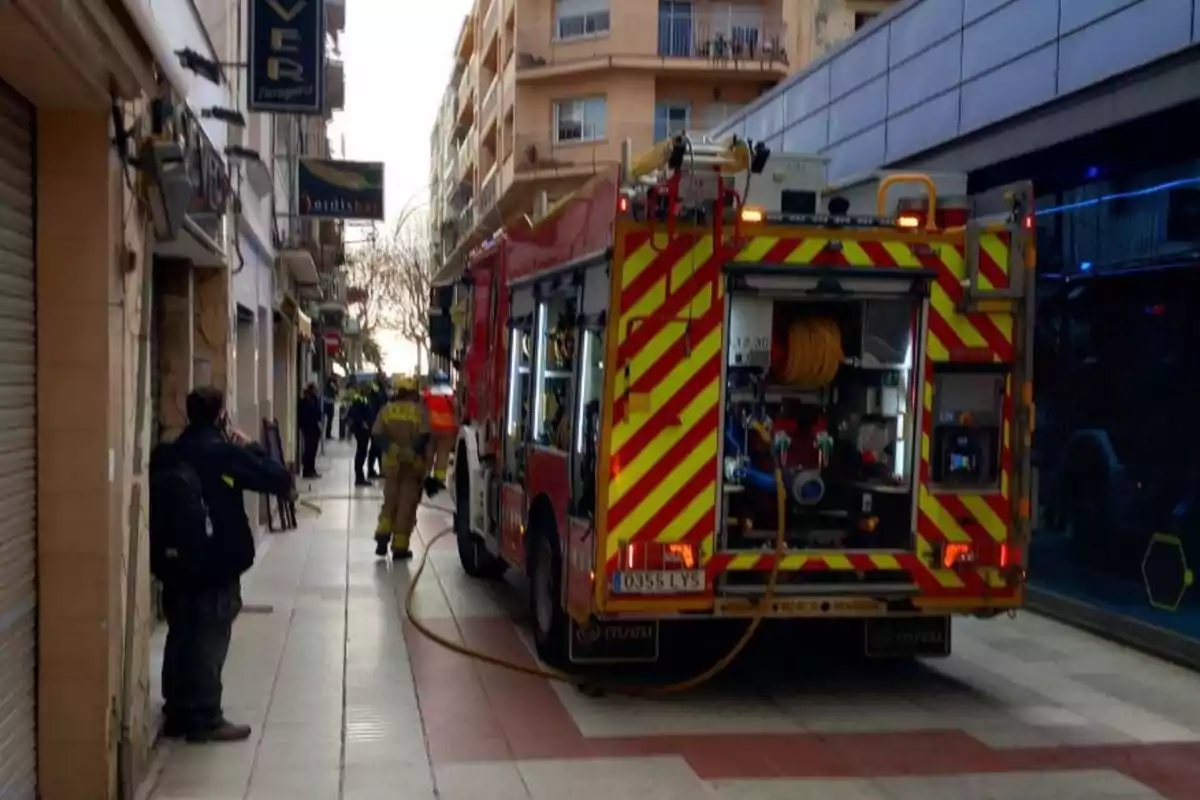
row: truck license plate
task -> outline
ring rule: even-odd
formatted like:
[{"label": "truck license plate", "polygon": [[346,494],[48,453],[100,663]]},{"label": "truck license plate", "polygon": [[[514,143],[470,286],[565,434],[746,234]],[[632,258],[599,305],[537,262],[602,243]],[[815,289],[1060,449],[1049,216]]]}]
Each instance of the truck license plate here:
[{"label": "truck license plate", "polygon": [[704,570],[665,570],[663,571],[624,571],[615,573],[613,581],[613,592],[620,594],[665,595],[700,593],[706,590],[706,575]]}]

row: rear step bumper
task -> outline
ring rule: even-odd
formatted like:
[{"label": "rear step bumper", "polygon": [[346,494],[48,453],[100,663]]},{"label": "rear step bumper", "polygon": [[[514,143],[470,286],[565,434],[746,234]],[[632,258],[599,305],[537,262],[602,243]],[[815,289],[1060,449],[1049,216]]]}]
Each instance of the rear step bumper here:
[{"label": "rear step bumper", "polygon": [[[914,553],[900,551],[832,551],[828,550],[812,551],[788,550],[784,556],[776,580],[776,594],[781,595],[839,595],[843,594],[905,596],[919,591],[912,572],[916,566]],[[718,595],[751,596],[763,594],[770,578],[774,557],[772,551],[764,549],[752,551],[726,551],[716,554],[712,560],[716,563],[715,588]]]}]

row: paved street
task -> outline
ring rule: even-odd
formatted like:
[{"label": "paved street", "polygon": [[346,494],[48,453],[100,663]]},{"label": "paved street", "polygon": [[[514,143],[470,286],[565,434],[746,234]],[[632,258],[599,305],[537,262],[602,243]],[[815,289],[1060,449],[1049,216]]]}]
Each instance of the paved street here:
[{"label": "paved street", "polygon": [[[1015,619],[958,622],[953,658],[906,668],[871,666],[806,670],[755,662],[693,693],[664,699],[586,698],[573,689],[473,662],[427,641],[406,622],[402,605],[412,567],[375,561],[371,538],[379,491],[351,489],[347,447],[335,443],[322,464],[327,475],[308,488],[323,513],[302,512],[300,530],[266,536],[258,565],[245,581],[246,613],[238,620],[226,676],[227,714],[256,727],[250,742],[197,746],[170,743],[152,797],[158,800],[300,798],[490,800],[613,800],[620,798],[755,800],[959,800],[1093,800],[1097,798],[1200,798],[1200,676],[1027,613]],[[417,612],[437,630],[483,649],[533,664],[519,620],[522,598],[514,586],[474,584],[461,574],[452,541],[438,542],[417,595]],[[425,508],[420,529],[426,539],[449,523],[449,514]]]}]

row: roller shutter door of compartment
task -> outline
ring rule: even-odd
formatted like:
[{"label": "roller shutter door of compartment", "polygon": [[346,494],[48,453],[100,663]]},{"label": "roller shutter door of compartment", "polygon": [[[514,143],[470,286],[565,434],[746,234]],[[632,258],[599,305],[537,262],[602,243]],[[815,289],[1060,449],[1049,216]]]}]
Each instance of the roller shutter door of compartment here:
[{"label": "roller shutter door of compartment", "polygon": [[36,459],[34,211],[34,110],[29,103],[0,81],[0,798],[7,800],[33,800],[36,792],[36,491]]}]

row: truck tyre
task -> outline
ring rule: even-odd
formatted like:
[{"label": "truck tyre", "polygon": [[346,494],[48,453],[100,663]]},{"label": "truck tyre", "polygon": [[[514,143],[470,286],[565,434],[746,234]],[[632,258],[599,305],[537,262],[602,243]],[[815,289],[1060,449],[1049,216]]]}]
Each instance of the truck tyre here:
[{"label": "truck tyre", "polygon": [[529,563],[526,571],[528,575],[530,612],[537,654],[544,663],[556,668],[564,666],[568,659],[568,645],[569,625],[561,600],[562,559],[555,537],[544,532],[537,532],[530,544]]},{"label": "truck tyre", "polygon": [[[494,580],[502,578],[507,568],[506,563],[489,552],[480,535],[470,529],[470,502],[469,479],[464,470],[456,470],[455,479],[456,483],[454,525],[456,539],[460,562],[465,573],[472,578]],[[459,453],[459,463],[466,466],[465,454]]]}]

